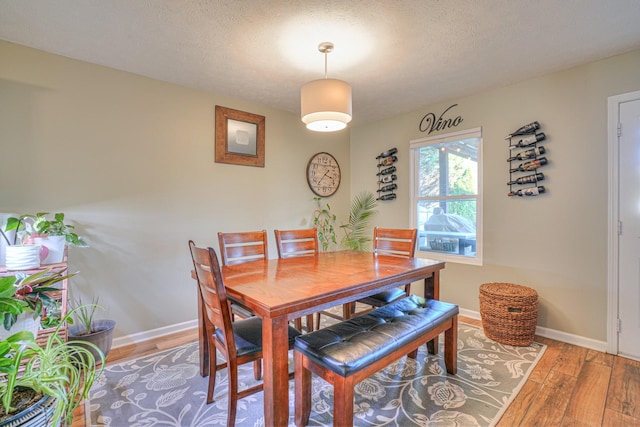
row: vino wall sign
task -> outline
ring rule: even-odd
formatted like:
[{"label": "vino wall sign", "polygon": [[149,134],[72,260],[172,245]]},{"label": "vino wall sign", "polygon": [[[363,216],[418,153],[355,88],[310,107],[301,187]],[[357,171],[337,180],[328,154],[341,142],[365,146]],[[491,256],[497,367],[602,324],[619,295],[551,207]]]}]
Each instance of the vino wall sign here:
[{"label": "vino wall sign", "polygon": [[453,104],[442,112],[437,119],[434,113],[427,113],[421,120],[419,124],[419,128],[420,132],[427,132],[427,130],[429,135],[434,131],[440,131],[449,128],[455,127],[462,123],[463,118],[459,115],[454,118],[445,118],[445,114],[450,110],[459,104]]}]

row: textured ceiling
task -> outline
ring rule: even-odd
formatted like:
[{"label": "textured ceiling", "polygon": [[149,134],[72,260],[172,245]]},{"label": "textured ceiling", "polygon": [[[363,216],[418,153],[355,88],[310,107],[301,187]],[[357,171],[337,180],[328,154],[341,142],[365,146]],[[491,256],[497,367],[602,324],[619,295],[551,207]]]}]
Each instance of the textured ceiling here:
[{"label": "textured ceiling", "polygon": [[328,56],[328,76],[348,81],[353,87],[354,123],[359,124],[418,109],[433,103],[508,84],[640,48],[640,0],[368,0],[270,0],[0,0],[0,39],[61,55],[207,91],[260,103],[299,114],[299,89],[307,81],[324,77],[324,58],[316,48],[321,41],[332,41],[336,50]]}]

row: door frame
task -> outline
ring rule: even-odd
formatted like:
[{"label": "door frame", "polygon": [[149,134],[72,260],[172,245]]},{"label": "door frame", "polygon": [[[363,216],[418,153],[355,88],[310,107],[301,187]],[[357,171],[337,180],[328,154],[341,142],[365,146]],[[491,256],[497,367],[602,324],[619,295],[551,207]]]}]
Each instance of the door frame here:
[{"label": "door frame", "polygon": [[618,135],[619,107],[621,103],[640,100],[640,90],[614,96],[608,97],[608,264],[608,276],[607,339],[607,353],[618,355],[619,340],[618,333],[619,273],[618,269],[619,255],[619,173],[619,139]]}]

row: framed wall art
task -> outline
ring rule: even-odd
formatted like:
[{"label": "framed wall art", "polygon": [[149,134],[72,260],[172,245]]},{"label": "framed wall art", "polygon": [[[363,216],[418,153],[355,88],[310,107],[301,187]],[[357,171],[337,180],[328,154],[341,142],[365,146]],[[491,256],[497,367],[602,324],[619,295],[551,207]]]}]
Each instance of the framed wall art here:
[{"label": "framed wall art", "polygon": [[215,105],[215,162],[258,167],[264,167],[265,155],[265,117],[250,113]]}]

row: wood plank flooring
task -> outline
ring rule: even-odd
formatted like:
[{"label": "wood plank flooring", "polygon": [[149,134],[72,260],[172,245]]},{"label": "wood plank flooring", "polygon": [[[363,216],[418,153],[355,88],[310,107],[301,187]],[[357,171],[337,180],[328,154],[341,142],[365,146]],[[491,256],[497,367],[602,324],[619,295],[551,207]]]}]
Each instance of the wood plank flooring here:
[{"label": "wood plank flooring", "polygon": [[[548,345],[547,350],[518,395],[504,414],[497,427],[533,426],[591,427],[596,426],[617,427],[640,426],[640,362],[603,353],[537,336],[536,341]],[[190,331],[135,345],[113,349],[110,353],[107,363],[115,363],[153,353],[197,340],[197,330]],[[74,415],[73,427],[85,427],[84,411],[81,406]],[[461,317],[462,322],[482,326],[479,320]]]}]

